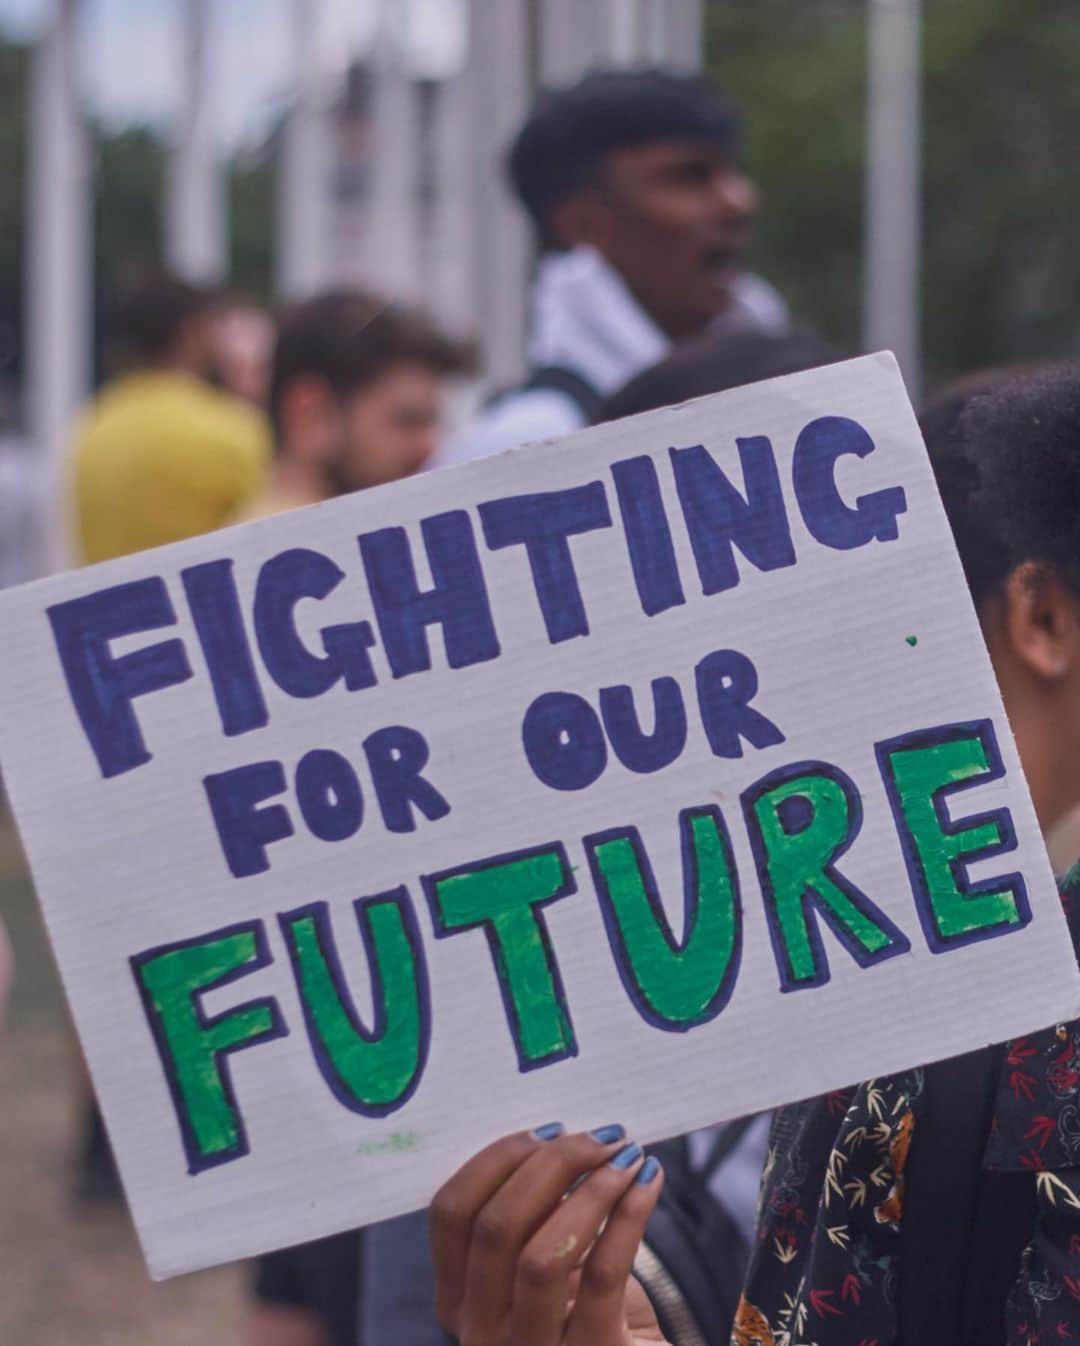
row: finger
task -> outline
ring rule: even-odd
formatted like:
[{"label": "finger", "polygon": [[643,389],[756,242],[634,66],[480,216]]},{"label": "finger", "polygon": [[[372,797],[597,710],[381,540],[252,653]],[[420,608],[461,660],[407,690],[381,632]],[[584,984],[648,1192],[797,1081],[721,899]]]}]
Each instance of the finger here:
[{"label": "finger", "polygon": [[584,1263],[579,1286],[566,1337],[566,1346],[604,1346],[625,1341],[625,1298],[635,1256],[644,1234],[646,1224],[662,1190],[663,1174],[658,1161],[651,1157],[641,1168],[615,1209]]},{"label": "finger", "polygon": [[465,1296],[460,1312],[460,1321],[479,1342],[494,1339],[510,1312],[518,1256],[530,1238],[549,1217],[575,1182],[603,1164],[626,1143],[623,1127],[612,1126],[593,1132],[568,1135],[536,1148],[533,1154],[504,1182],[474,1218],[465,1277]]},{"label": "finger", "polygon": [[457,1318],[463,1296],[471,1229],[476,1215],[505,1181],[545,1143],[562,1134],[561,1124],[551,1124],[530,1132],[519,1132],[496,1141],[479,1152],[458,1170],[438,1191],[429,1209],[429,1231],[435,1271],[435,1303],[437,1316],[442,1326],[453,1335],[457,1333]]},{"label": "finger", "polygon": [[645,1158],[639,1146],[627,1145],[593,1173],[567,1197],[526,1244],[517,1262],[510,1322],[510,1340],[517,1346],[548,1346],[563,1339],[570,1303],[576,1292],[577,1272],[621,1198],[636,1178]]}]

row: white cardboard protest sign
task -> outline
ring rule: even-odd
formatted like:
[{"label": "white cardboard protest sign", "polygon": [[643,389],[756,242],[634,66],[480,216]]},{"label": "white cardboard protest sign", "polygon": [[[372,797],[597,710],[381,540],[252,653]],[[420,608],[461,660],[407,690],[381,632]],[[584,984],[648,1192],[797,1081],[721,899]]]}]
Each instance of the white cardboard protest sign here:
[{"label": "white cardboard protest sign", "polygon": [[556,1120],[578,1128],[620,1120],[644,1142],[1010,1037],[1080,1013],[1077,969],[1019,763],[916,424],[891,357],[879,355],[762,384],[38,583],[0,597],[6,653],[0,672],[0,759],[151,1270],[162,1276],[326,1234],[417,1208],[467,1155],[499,1134]]}]

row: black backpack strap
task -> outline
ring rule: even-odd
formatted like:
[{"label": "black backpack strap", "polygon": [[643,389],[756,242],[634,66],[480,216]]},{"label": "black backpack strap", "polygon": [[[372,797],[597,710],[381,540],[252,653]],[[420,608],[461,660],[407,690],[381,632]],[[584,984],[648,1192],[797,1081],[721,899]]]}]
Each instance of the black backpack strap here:
[{"label": "black backpack strap", "polygon": [[651,1216],[633,1269],[655,1309],[667,1341],[674,1346],[728,1346],[748,1253],[744,1237],[725,1205],[710,1192],[709,1179],[741,1141],[755,1118],[747,1117],[716,1128],[702,1166],[690,1167],[686,1136],[649,1149],[661,1153],[666,1176],[660,1200]]},{"label": "black backpack strap", "polygon": [[697,1172],[701,1181],[707,1184],[719,1168],[738,1146],[759,1114],[753,1114],[734,1120],[717,1128],[704,1162]]},{"label": "black backpack strap", "polygon": [[634,1271],[655,1309],[667,1341],[674,1346],[728,1346],[746,1264],[747,1248],[729,1212],[701,1186],[678,1189],[665,1185],[659,1202],[650,1216]]},{"label": "black backpack strap", "polygon": [[1034,1174],[1030,1171],[984,1172],[973,1234],[964,1308],[965,1342],[976,1344],[1005,1341],[1005,1315],[1008,1296],[1020,1273],[1023,1255],[1032,1238],[1037,1220],[1037,1200]]},{"label": "black backpack strap", "polygon": [[591,424],[595,422],[603,406],[604,398],[589,382],[576,372],[561,366],[549,365],[533,369],[522,384],[494,392],[484,404],[489,408],[497,405],[508,397],[524,392],[546,390],[559,392],[571,400],[580,412],[586,423]]}]

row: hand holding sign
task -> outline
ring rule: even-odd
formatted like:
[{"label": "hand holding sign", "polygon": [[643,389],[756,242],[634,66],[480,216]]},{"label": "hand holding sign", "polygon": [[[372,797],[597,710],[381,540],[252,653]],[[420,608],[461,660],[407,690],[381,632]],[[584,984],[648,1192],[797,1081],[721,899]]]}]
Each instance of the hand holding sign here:
[{"label": "hand holding sign", "polygon": [[663,1183],[656,1159],[647,1159],[619,1126],[604,1127],[591,1134],[567,1135],[555,1125],[496,1141],[462,1167],[434,1197],[430,1216],[436,1278],[436,1311],[443,1328],[464,1346],[617,1346],[663,1340],[647,1297],[630,1275],[634,1258]]},{"label": "hand holding sign", "polygon": [[423,1206],[464,1155],[547,1114],[585,1131],[617,1111],[642,1143],[1014,1035],[1077,1013],[1079,978],[1004,713],[914,420],[890,358],[873,356],[604,427],[542,446],[49,580],[0,597],[10,655],[0,667],[2,760],[54,943],[152,1268],[162,1275],[291,1243]]}]

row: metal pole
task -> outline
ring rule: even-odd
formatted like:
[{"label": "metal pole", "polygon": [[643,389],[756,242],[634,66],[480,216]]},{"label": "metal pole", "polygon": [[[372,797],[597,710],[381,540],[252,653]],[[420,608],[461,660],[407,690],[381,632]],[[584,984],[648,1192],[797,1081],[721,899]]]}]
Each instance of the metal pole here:
[{"label": "metal pole", "polygon": [[641,33],[642,23],[641,0],[606,0],[608,10],[605,54],[615,66],[632,66],[639,63],[641,51]]},{"label": "metal pole", "polygon": [[595,0],[540,0],[539,13],[540,81],[546,87],[555,87],[574,82],[595,63],[597,53],[596,10]]},{"label": "metal pole", "polygon": [[396,0],[389,5],[383,0],[374,58],[373,121],[373,172],[369,238],[364,243],[368,285],[389,298],[412,302],[420,300],[420,259],[418,207],[419,129],[418,86],[410,72],[405,51],[406,0]]},{"label": "metal pole", "polygon": [[667,20],[668,30],[666,62],[672,69],[690,73],[700,73],[704,63],[704,33],[705,23],[704,0],[667,0]]},{"label": "metal pole", "polygon": [[920,221],[920,0],[869,0],[869,79],[864,338],[868,350],[887,348],[894,350],[912,397],[918,398],[920,378],[919,308]]},{"label": "metal pole", "polygon": [[474,322],[475,268],[476,261],[473,232],[475,222],[471,186],[472,159],[469,87],[465,71],[459,71],[437,85],[433,95],[431,172],[433,192],[426,273],[433,311],[448,330],[459,333],[471,331]]},{"label": "metal pole", "polygon": [[295,59],[294,99],[283,123],[278,170],[277,195],[278,246],[276,283],[279,294],[288,301],[307,296],[325,284],[331,271],[331,201],[333,158],[332,128],[327,104],[323,60],[323,25],[325,10],[323,0],[292,0]]},{"label": "metal pole", "polygon": [[642,63],[655,66],[664,66],[668,64],[670,41],[670,0],[640,0],[641,56]]},{"label": "metal pole", "polygon": [[218,283],[227,272],[227,216],[225,180],[214,136],[214,113],[208,56],[210,13],[209,0],[185,0],[183,11],[184,35],[184,101],[179,135],[169,157],[165,241],[166,258],[172,270],[195,283]]},{"label": "metal pole", "polygon": [[78,106],[78,80],[75,60],[77,0],[54,0],[48,28],[33,51],[29,111],[29,166],[27,268],[28,421],[32,442],[42,461],[41,477],[48,497],[42,556],[48,568],[59,568],[67,561],[70,550],[69,518],[61,487],[74,417],[87,396],[90,384],[92,277],[91,248],[92,218],[87,146]]},{"label": "metal pole", "polygon": [[524,363],[524,339],[531,246],[525,217],[507,188],[503,163],[506,147],[524,118],[529,104],[527,11],[525,0],[471,0],[469,16],[469,79],[472,101],[474,240],[477,291],[476,318],[486,375],[493,386],[508,385],[520,378]]}]

